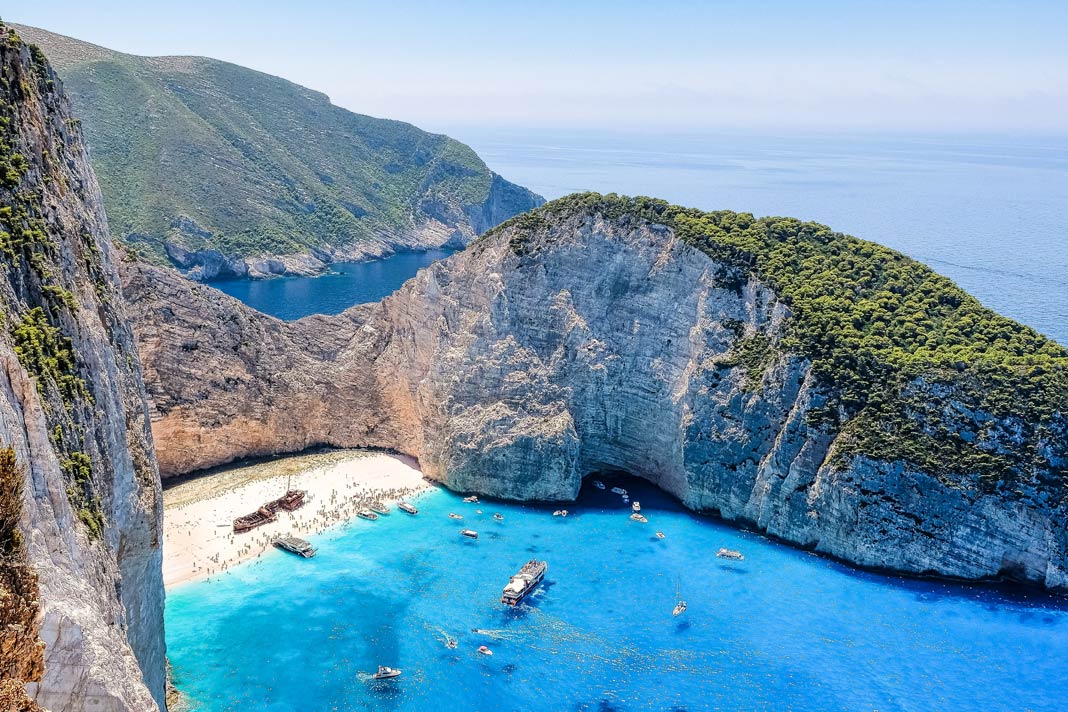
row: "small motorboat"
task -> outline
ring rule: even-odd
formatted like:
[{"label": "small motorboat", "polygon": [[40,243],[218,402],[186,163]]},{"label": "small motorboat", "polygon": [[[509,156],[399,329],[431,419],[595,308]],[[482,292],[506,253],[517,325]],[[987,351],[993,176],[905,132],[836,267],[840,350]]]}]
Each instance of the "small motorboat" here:
[{"label": "small motorboat", "polygon": [[626,490],[617,486],[610,489],[611,492],[617,494],[621,495],[625,495],[627,494]]},{"label": "small motorboat", "polygon": [[375,513],[367,509],[357,511],[357,516],[370,521],[374,521],[378,519],[378,515]]},{"label": "small motorboat", "polygon": [[492,656],[493,654],[491,650],[487,646],[483,645],[476,649],[478,653],[483,655]]},{"label": "small motorboat", "polygon": [[455,520],[462,520],[464,516],[454,513],[450,513],[449,512],[448,517]]},{"label": "small motorboat", "polygon": [[411,515],[415,515],[418,514],[418,509],[409,503],[402,501],[397,504],[398,508],[407,513]]},{"label": "small motorboat", "polygon": [[637,522],[643,523],[647,523],[648,519],[643,515],[637,512],[635,512],[630,515],[630,519]]},{"label": "small motorboat", "polygon": [[658,539],[663,539],[665,538],[665,534],[661,531],[657,531],[655,534]]},{"label": "small motorboat", "polygon": [[495,513],[492,518],[496,520],[497,521],[504,521],[504,517],[503,515],[499,513]]},{"label": "small motorboat", "polygon": [[480,499],[476,496],[472,495],[472,496],[465,497],[462,501],[466,503],[478,503]]},{"label": "small motorboat", "polygon": [[463,536],[472,539],[478,539],[478,534],[476,531],[468,529],[464,529],[459,532]]},{"label": "small motorboat", "polygon": [[389,514],[391,510],[389,506],[381,502],[373,502],[369,508],[374,512],[381,515],[385,515]]},{"label": "small motorboat", "polygon": [[480,509],[476,509],[476,514],[480,514],[479,515],[483,514],[482,510]]},{"label": "small motorboat", "polygon": [[553,512],[553,516],[557,516],[566,517],[568,516],[568,510],[557,510]]},{"label": "small motorboat", "polygon": [[740,561],[745,559],[742,553],[738,551],[725,548],[721,548],[716,555],[717,557]]},{"label": "small motorboat", "polygon": [[458,643],[456,639],[447,636],[445,643],[445,647],[448,649],[457,649]]},{"label": "small motorboat", "polygon": [[632,507],[632,511],[636,512],[640,512],[641,511],[641,507],[639,502],[638,501],[634,501],[631,506]]},{"label": "small motorboat", "polygon": [[377,672],[372,675],[372,679],[377,680],[382,680],[399,677],[403,672],[399,669],[392,668],[388,666],[379,666]]},{"label": "small motorboat", "polygon": [[601,490],[605,490],[606,488],[604,483],[598,480],[593,480],[593,484],[597,489]]}]

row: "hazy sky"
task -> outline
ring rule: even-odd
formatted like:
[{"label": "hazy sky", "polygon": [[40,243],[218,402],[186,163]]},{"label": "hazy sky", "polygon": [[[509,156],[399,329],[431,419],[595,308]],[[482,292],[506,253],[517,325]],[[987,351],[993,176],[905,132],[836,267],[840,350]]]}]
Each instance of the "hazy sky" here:
[{"label": "hazy sky", "polygon": [[869,130],[1025,133],[1068,133],[1068,1],[968,2],[911,1],[849,2],[731,0],[727,2],[541,0],[530,2],[376,0],[372,2],[228,1],[145,2],[141,0],[17,0],[4,4],[3,19],[33,25],[134,54],[203,54],[279,75],[329,94],[336,103],[361,113],[407,120],[432,130],[471,126],[684,130],[742,127],[779,130]]}]

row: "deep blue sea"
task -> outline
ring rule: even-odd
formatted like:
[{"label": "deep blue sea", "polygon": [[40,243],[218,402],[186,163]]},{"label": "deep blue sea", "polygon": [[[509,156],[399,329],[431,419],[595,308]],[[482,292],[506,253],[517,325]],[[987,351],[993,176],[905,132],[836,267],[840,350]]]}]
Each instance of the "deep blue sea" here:
[{"label": "deep blue sea", "polygon": [[[621,482],[640,503],[650,523],[635,523],[619,497],[587,486],[566,519],[551,516],[552,507],[462,503],[457,495],[438,490],[415,501],[421,513],[415,518],[396,511],[374,523],[358,520],[312,539],[320,553],[309,561],[278,552],[209,580],[171,589],[167,602],[168,652],[178,684],[204,711],[334,712],[352,710],[403,710],[556,712],[562,710],[880,710],[1063,710],[1068,694],[1068,600],[865,573],[689,513],[649,486],[629,478]],[[540,589],[515,611],[498,603],[503,584],[531,556],[549,560],[549,571]],[[402,668],[401,679],[372,683],[365,675],[380,663]],[[725,545],[745,553],[742,563],[715,558],[713,553]],[[677,587],[689,605],[682,617],[672,617]],[[478,542],[458,536],[464,525],[480,532]],[[459,640],[455,651],[444,647],[445,633]],[[475,653],[479,645],[490,646],[492,658]],[[465,515],[462,523],[446,517],[450,510]],[[504,513],[505,522],[492,521],[492,512]]]},{"label": "deep blue sea", "polygon": [[258,280],[234,279],[211,282],[213,286],[261,311],[285,320],[293,320],[312,314],[337,314],[354,305],[377,301],[392,293],[422,268],[437,260],[450,255],[451,251],[431,250],[423,252],[401,252],[382,259],[361,262],[339,263],[332,265],[330,271],[319,277],[287,277]]}]

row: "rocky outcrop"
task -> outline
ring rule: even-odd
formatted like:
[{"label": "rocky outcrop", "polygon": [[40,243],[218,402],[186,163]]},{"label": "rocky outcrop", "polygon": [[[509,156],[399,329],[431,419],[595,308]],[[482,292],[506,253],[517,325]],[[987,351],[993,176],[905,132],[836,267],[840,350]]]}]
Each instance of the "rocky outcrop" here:
[{"label": "rocky outcrop", "polygon": [[[1064,497],[1034,485],[1024,494],[985,487],[976,473],[947,478],[902,459],[876,459],[849,448],[844,429],[820,425],[831,395],[809,359],[795,351],[789,327],[796,319],[780,296],[741,259],[713,258],[670,227],[634,214],[593,209],[542,211],[509,223],[460,253],[422,271],[398,292],[379,303],[287,323],[262,315],[204,285],[193,285],[165,271],[128,263],[123,277],[148,385],[161,472],[165,477],[247,456],[299,450],[314,445],[386,447],[417,456],[426,475],[456,489],[511,499],[569,500],[591,473],[621,471],[643,477],[678,497],[684,504],[832,556],[880,569],[978,579],[1004,577],[1060,589],[1068,585]],[[984,413],[970,412],[971,422],[990,421]],[[1045,465],[1055,478],[1058,459]]]},{"label": "rocky outcrop", "polygon": [[[124,310],[99,191],[90,168],[78,125],[44,57],[0,24],[0,259],[5,264],[0,284],[0,470],[18,473],[22,492],[0,517],[16,517],[21,583],[4,574],[0,598],[14,589],[16,601],[32,594],[33,622],[5,620],[0,640],[16,643],[0,648],[0,670],[16,676],[31,700],[54,712],[93,710],[105,712],[156,710],[164,689],[163,592],[161,570],[161,498],[136,347]],[[9,633],[34,631],[35,646]],[[39,664],[26,655],[36,648]]]}]

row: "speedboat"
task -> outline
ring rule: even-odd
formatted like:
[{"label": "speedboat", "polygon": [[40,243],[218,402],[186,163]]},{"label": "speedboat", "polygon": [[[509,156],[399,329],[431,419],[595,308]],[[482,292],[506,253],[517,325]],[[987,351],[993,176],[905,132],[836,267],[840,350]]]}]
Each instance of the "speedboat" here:
[{"label": "speedboat", "polygon": [[480,499],[476,496],[472,495],[472,496],[465,497],[462,501],[466,503],[478,503]]},{"label": "speedboat", "polygon": [[617,486],[610,489],[611,492],[620,495],[625,495],[627,494],[626,490]]},{"label": "speedboat", "polygon": [[636,512],[640,512],[641,508],[640,504],[638,501],[634,501],[631,506],[632,507],[632,511]]},{"label": "speedboat", "polygon": [[657,531],[655,534],[658,539],[663,539],[665,538],[665,534],[661,531]]},{"label": "speedboat", "polygon": [[448,517],[455,520],[462,520],[464,516],[454,513],[450,513],[449,512]]},{"label": "speedboat", "polygon": [[372,675],[372,679],[379,680],[391,679],[398,677],[402,674],[402,670],[393,668],[386,666],[379,666],[377,672]]},{"label": "speedboat", "polygon": [[498,521],[502,521],[504,520],[504,516],[503,515],[499,513],[495,513],[493,516],[494,519]]},{"label": "speedboat", "polygon": [[687,610],[687,603],[683,600],[679,600],[673,610],[672,615],[677,617]]},{"label": "speedboat", "polygon": [[357,511],[357,516],[363,519],[374,521],[378,519],[378,515],[371,511],[367,509]]},{"label": "speedboat", "polygon": [[605,488],[606,488],[604,483],[598,480],[593,480],[593,484],[597,489],[601,490],[605,490]]},{"label": "speedboat", "polygon": [[557,516],[566,517],[568,516],[568,510],[557,510],[553,512],[553,516]]},{"label": "speedboat", "polygon": [[472,539],[478,539],[478,534],[476,531],[468,529],[464,529],[459,532],[463,536]]},{"label": "speedboat", "polygon": [[643,515],[639,513],[635,512],[630,515],[630,519],[637,522],[643,523],[647,523],[648,519]]},{"label": "speedboat", "polygon": [[493,655],[492,651],[486,646],[482,644],[477,650],[478,653],[489,656]]}]

